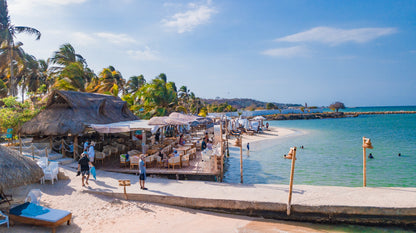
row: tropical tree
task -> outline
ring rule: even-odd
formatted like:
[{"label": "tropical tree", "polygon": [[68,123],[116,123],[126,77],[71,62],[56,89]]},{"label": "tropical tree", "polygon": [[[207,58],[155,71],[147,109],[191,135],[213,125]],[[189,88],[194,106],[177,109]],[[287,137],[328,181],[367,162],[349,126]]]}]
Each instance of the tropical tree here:
[{"label": "tropical tree", "polygon": [[167,82],[166,75],[162,73],[157,78],[153,79],[151,83],[147,83],[140,89],[141,95],[140,94],[141,102],[141,106],[145,112],[141,113],[143,118],[149,118],[153,116],[164,116],[168,114],[176,109],[177,101],[177,93],[176,84],[173,82]]},{"label": "tropical tree", "polygon": [[17,131],[18,126],[31,119],[42,109],[38,108],[32,108],[29,100],[24,103],[19,103],[16,99],[18,97],[7,97],[0,100],[4,105],[0,110],[0,130],[3,129],[12,128]]},{"label": "tropical tree", "polygon": [[189,100],[191,92],[190,91],[186,86],[181,86],[178,91],[178,95],[179,103],[182,108],[181,109],[183,110],[179,110],[177,111],[182,111],[186,113],[188,113],[189,105]]},{"label": "tropical tree", "polygon": [[272,103],[267,103],[266,105],[266,109],[270,110],[271,109],[276,109],[276,105]]},{"label": "tropical tree", "polygon": [[140,76],[134,76],[130,77],[127,83],[126,92],[127,94],[136,93],[146,82],[143,75],[138,75]]},{"label": "tropical tree", "polygon": [[87,89],[90,92],[94,92],[106,94],[110,94],[116,96],[118,96],[120,89],[124,93],[125,80],[123,78],[120,72],[116,70],[113,66],[109,66],[108,68],[104,68],[101,72],[98,77],[93,78]]},{"label": "tropical tree", "polygon": [[47,70],[46,70],[48,77],[48,84],[53,83],[52,89],[66,90],[79,91],[84,92],[87,86],[95,76],[94,72],[88,67],[85,59],[80,55],[75,52],[75,50],[71,44],[68,43],[61,46],[58,51],[54,52],[54,54],[47,63],[43,64],[44,67],[48,64]]},{"label": "tropical tree", "polygon": [[75,62],[80,63],[86,66],[86,61],[81,55],[76,53],[75,50],[71,44],[67,43],[62,45],[61,46],[58,51],[55,51],[54,54],[50,60],[51,64],[55,64],[55,67],[51,69],[54,71],[58,71],[58,72],[62,70],[67,66]]},{"label": "tropical tree", "polygon": [[[20,82],[21,76],[17,75],[16,77],[14,74],[21,72],[23,68],[25,52],[23,50],[21,46],[24,45],[20,42],[18,42],[11,47],[6,41],[2,41],[0,48],[0,58],[1,64],[0,66],[5,83],[8,88],[9,93],[12,95],[17,95],[18,89],[18,83]],[[13,74],[13,78],[11,78],[12,76]]]},{"label": "tropical tree", "polygon": [[337,113],[339,110],[340,109],[345,109],[345,107],[344,103],[340,102],[336,102],[332,104],[328,107],[332,110],[335,110]]},{"label": "tropical tree", "polygon": [[22,102],[23,104],[26,91],[31,92],[35,92],[45,81],[42,77],[40,70],[39,64],[35,57],[31,55],[27,54],[24,54],[24,60],[22,65],[23,67],[20,72],[16,74],[17,77],[21,77],[18,79],[20,80],[19,84],[21,88]]},{"label": "tropical tree", "polygon": [[14,70],[13,66],[15,65],[15,61],[13,53],[15,48],[15,40],[16,34],[20,33],[24,33],[31,34],[36,36],[36,40],[40,40],[41,34],[37,29],[31,27],[23,26],[16,26],[11,23],[10,17],[8,13],[7,2],[6,0],[0,0],[0,39],[2,44],[2,48],[7,48],[5,52],[9,55],[8,63],[10,66],[9,72],[10,76],[9,81],[10,79],[9,91],[12,96],[17,96],[17,85],[18,81],[14,78]]},{"label": "tropical tree", "polygon": [[85,71],[84,67],[81,63],[77,62],[74,62],[64,68],[57,77],[54,82],[52,89],[63,90],[77,91],[84,92],[87,84],[93,74]]}]

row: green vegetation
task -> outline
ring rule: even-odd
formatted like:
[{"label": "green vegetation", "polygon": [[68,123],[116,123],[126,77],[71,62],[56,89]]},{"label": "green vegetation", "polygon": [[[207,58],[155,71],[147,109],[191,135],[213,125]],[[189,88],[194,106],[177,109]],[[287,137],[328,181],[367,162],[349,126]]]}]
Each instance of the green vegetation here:
[{"label": "green vegetation", "polygon": [[9,128],[13,128],[15,133],[21,124],[32,119],[35,115],[39,113],[40,109],[38,108],[33,108],[33,107],[30,101],[26,101],[23,103],[18,102],[16,97],[10,97],[12,96],[0,99],[0,113],[0,128],[4,130]]},{"label": "green vegetation", "polygon": [[334,103],[333,103],[328,107],[332,110],[338,112],[340,108],[341,109],[345,109],[345,107],[344,103],[340,102],[336,102]]}]

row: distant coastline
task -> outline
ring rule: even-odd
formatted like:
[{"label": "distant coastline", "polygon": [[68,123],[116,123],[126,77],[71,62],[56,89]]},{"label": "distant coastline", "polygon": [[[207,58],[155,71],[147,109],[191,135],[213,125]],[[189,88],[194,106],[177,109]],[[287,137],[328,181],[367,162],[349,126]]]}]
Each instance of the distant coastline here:
[{"label": "distant coastline", "polygon": [[276,114],[263,116],[268,120],[298,120],[319,119],[336,118],[353,117],[357,117],[360,115],[374,115],[395,114],[416,114],[416,111],[370,111],[366,112],[331,112],[315,113],[293,114]]}]

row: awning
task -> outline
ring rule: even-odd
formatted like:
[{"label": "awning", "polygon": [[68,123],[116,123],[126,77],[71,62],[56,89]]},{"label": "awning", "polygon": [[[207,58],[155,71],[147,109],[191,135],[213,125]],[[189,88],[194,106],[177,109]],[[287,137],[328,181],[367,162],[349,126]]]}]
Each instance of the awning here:
[{"label": "awning", "polygon": [[137,120],[133,121],[127,121],[108,124],[91,124],[90,127],[100,133],[117,133],[128,132],[138,130],[145,130],[150,131],[153,133],[155,133],[159,127],[158,126],[148,125],[149,121],[147,120]]}]

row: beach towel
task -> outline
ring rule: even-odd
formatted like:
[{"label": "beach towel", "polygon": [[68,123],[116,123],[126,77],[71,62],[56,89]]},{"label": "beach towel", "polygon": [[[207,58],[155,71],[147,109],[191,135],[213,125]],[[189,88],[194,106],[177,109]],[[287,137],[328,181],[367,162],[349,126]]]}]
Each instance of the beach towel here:
[{"label": "beach towel", "polygon": [[91,169],[91,173],[93,176],[96,181],[96,172],[95,167],[92,167]]},{"label": "beach towel", "polygon": [[17,209],[16,207],[14,211],[11,210],[11,213],[17,215],[35,216],[44,214],[50,211],[48,209],[38,205],[31,203],[25,203],[25,204],[20,207],[22,208]]}]

